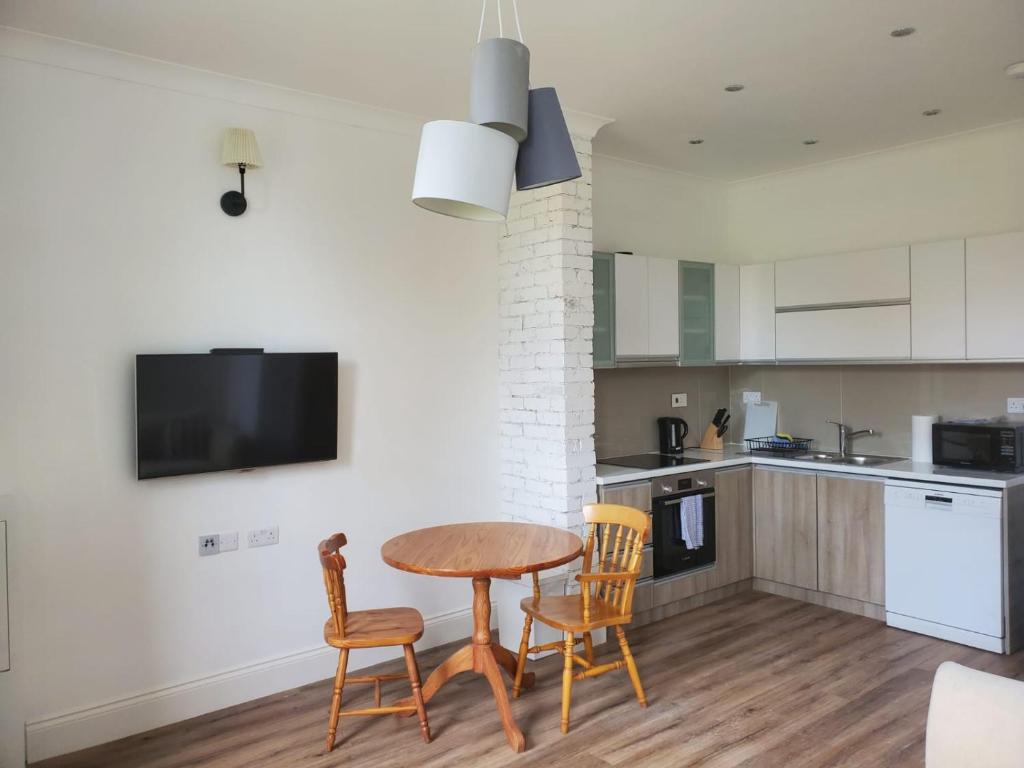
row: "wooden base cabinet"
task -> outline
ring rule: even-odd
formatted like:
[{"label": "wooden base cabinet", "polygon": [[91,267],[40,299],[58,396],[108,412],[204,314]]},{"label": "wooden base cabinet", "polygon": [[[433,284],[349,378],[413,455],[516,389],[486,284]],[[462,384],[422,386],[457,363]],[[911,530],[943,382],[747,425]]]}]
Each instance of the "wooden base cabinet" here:
[{"label": "wooden base cabinet", "polygon": [[757,468],[753,473],[754,538],[754,576],[759,579],[815,592],[824,597],[833,596],[879,607],[884,604],[884,480],[836,474]]},{"label": "wooden base cabinet", "polygon": [[824,592],[876,604],[884,604],[884,481],[880,479],[855,477],[832,474],[819,474],[817,478],[818,590]]},{"label": "wooden base cabinet", "polygon": [[753,574],[753,525],[752,502],[752,472],[749,466],[736,469],[717,471],[715,477],[716,505],[716,534],[717,546],[715,587],[751,578]]},{"label": "wooden base cabinet", "polygon": [[767,469],[756,466],[753,471],[754,573],[756,577],[815,591],[818,587],[816,475],[812,472]]}]

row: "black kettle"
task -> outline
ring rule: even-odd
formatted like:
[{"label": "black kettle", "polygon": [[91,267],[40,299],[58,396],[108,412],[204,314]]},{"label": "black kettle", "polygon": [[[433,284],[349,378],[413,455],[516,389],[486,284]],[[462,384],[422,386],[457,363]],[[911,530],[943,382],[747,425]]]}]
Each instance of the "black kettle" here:
[{"label": "black kettle", "polygon": [[685,420],[675,417],[660,417],[657,419],[659,438],[659,452],[663,454],[681,454],[684,449],[684,440],[688,433],[688,426]]}]

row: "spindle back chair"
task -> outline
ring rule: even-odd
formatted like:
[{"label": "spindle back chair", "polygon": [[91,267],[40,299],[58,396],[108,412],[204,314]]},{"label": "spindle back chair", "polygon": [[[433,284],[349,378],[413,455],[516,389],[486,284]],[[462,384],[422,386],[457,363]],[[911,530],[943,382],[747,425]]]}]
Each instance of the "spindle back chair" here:
[{"label": "spindle back chair", "polygon": [[[526,614],[513,687],[513,697],[519,697],[527,654],[556,649],[564,656],[563,673],[561,730],[568,733],[572,682],[626,668],[640,706],[646,707],[646,697],[622,626],[632,622],[632,605],[637,580],[640,574],[644,547],[651,535],[651,520],[646,512],[630,507],[611,504],[586,505],[583,510],[587,531],[581,572],[576,577],[581,589],[578,595],[542,596],[537,574],[533,573],[533,597],[522,600],[521,607]],[[594,629],[614,627],[622,658],[596,666],[591,633]],[[564,640],[530,646],[529,639],[534,619],[564,632]],[[575,645],[583,641],[584,656],[576,654]],[[574,674],[574,664],[583,668]]]},{"label": "spindle back chair", "polygon": [[[326,746],[328,751],[334,749],[339,717],[346,716],[398,714],[417,712],[419,718],[421,734],[425,742],[430,742],[429,726],[422,696],[418,668],[412,644],[423,635],[423,620],[419,612],[412,608],[391,608],[349,612],[347,605],[344,577],[346,562],[340,551],[348,542],[344,533],[337,533],[319,543],[318,550],[330,611],[324,630],[325,643],[340,650],[339,661],[333,689]],[[403,646],[407,674],[392,674],[345,677],[350,649],[393,646]],[[343,689],[346,683],[374,684],[375,707],[341,711]],[[408,679],[411,685],[413,704],[381,706],[381,683],[386,681]]]}]

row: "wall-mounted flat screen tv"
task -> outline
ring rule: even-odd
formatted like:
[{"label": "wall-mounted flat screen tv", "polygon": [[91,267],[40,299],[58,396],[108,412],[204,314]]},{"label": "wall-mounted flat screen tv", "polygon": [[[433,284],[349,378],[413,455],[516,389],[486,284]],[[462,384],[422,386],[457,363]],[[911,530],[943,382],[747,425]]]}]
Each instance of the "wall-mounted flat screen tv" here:
[{"label": "wall-mounted flat screen tv", "polygon": [[338,353],[308,353],[216,352],[209,354],[145,354],[136,356],[137,474],[141,479],[337,459]]}]

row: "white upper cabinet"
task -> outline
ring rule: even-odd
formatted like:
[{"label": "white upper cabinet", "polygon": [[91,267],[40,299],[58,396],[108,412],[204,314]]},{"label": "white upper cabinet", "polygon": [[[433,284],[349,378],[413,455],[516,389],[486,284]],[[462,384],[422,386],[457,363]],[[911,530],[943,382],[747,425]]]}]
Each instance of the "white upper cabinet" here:
[{"label": "white upper cabinet", "polygon": [[679,357],[679,262],[675,260],[656,258],[649,258],[647,268],[649,305],[649,357]]},{"label": "white upper cabinet", "polygon": [[876,250],[832,255],[777,262],[775,272],[776,307],[781,308],[866,304],[910,300],[910,284],[909,245]]},{"label": "white upper cabinet", "polygon": [[965,302],[965,240],[957,240],[911,245],[911,297],[912,357],[919,360],[964,359],[966,355]]},{"label": "white upper cabinet", "polygon": [[1024,284],[1024,231],[966,239],[966,350],[968,359],[1024,359],[1024,302],[1021,289]]},{"label": "white upper cabinet", "polygon": [[907,304],[895,305],[856,307],[780,313],[776,315],[777,354],[778,360],[879,360],[908,359],[910,355],[910,308]]},{"label": "white upper cabinet", "polygon": [[740,280],[740,269],[739,265],[723,264],[714,264],[714,342],[715,357],[716,361],[735,361],[740,359],[740,303],[741,299]]},{"label": "white upper cabinet", "polygon": [[746,361],[756,361],[773,360],[776,354],[775,277],[775,264],[770,262],[740,266],[739,274],[739,287],[740,359]]},{"label": "white upper cabinet", "polygon": [[615,254],[615,349],[616,357],[649,357],[649,300],[648,259],[643,256],[621,252]]},{"label": "white upper cabinet", "polygon": [[679,330],[678,261],[619,252],[615,254],[615,357],[626,361],[659,358],[679,358]]}]

